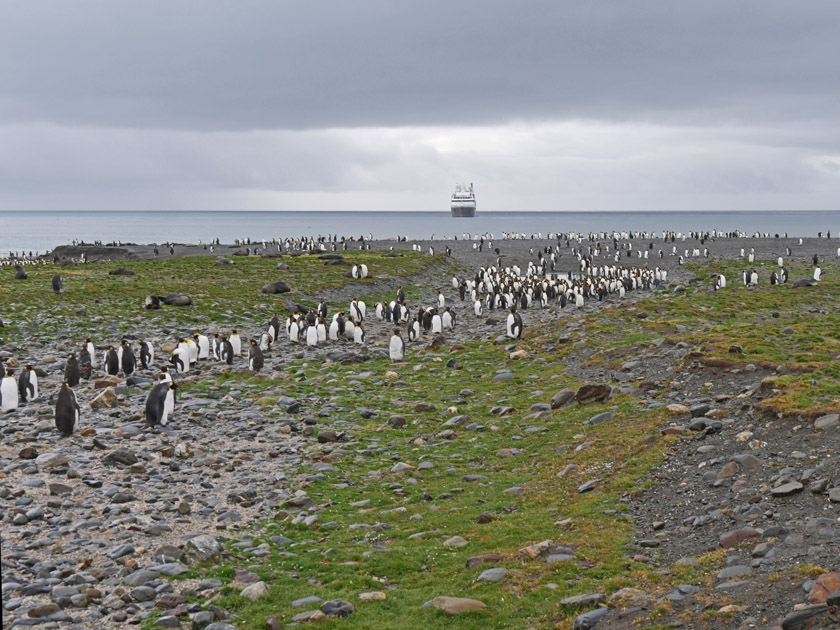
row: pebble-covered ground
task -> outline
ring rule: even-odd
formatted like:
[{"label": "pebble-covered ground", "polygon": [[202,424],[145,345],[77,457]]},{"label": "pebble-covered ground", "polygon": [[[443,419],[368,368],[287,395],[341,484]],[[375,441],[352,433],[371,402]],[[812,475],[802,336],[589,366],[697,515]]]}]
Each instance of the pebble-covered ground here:
[{"label": "pebble-covered ground", "polygon": [[[400,464],[408,456],[386,440],[372,445],[355,440],[356,418],[374,420],[386,429],[402,429],[417,409],[363,400],[366,392],[434,360],[455,369],[458,358],[423,353],[484,341],[522,351],[516,343],[497,338],[504,332],[503,313],[474,317],[471,302],[460,302],[450,276],[469,277],[482,264],[526,265],[549,240],[498,240],[477,252],[472,242],[372,242],[371,249],[450,248],[452,259],[412,277],[353,283],[318,293],[336,306],[358,295],[393,295],[399,285],[414,287],[415,307],[435,303],[439,289],[459,316],[456,329],[410,346],[405,363],[382,368],[392,324],[375,320],[369,303],[365,346],[343,341],[312,349],[281,339],[268,353],[260,375],[249,374],[244,356],[234,368],[210,360],[177,379],[182,389],[171,425],[152,432],[143,422],[144,404],[158,367],[124,378],[104,378],[101,368],[75,390],[83,412],[79,433],[64,439],[56,432],[52,414],[67,355],[82,339],[73,329],[59,326],[57,333],[0,343],[0,356],[8,366],[32,364],[39,369],[41,397],[2,417],[0,449],[3,627],[117,628],[140,624],[220,630],[239,627],[235,610],[215,603],[230,586],[254,601],[269,590],[260,572],[262,557],[294,553],[296,541],[281,535],[256,538],[250,526],[281,518],[308,531],[329,551],[330,528],[319,516],[325,501],[306,490],[326,476],[350,477],[353,461],[341,452],[380,458],[400,480],[393,492],[410,491],[427,464]],[[576,382],[609,385],[614,393],[635,396],[641,410],[669,409],[668,419],[654,434],[669,440],[665,457],[650,473],[648,486],[621,499],[637,533],[627,561],[660,572],[696,577],[678,585],[647,583],[556,599],[561,618],[533,617],[527,622],[478,617],[482,627],[573,627],[837,628],[840,593],[837,540],[840,483],[835,444],[840,426],[837,414],[775,418],[756,405],[773,394],[776,369],[765,364],[730,365],[708,361],[680,338],[685,326],[634,346],[589,344],[588,318],[634,308],[652,292],[640,292],[575,309],[530,309],[522,314],[526,327],[572,349],[563,357],[565,373]],[[836,239],[738,239],[667,243],[638,239],[620,264],[667,268],[666,297],[679,285],[701,293],[710,292],[711,280],[688,284],[693,275],[669,252],[709,248],[710,258],[687,256],[683,262],[705,264],[710,279],[717,259],[740,259],[740,249],[754,252],[764,283],[778,256],[806,271],[816,253],[826,273],[836,273]],[[351,616],[345,623],[361,623],[363,602],[385,600],[387,589],[360,593],[356,602],[326,597],[320,587],[291,604],[298,617],[263,615],[262,628]],[[449,421],[434,437],[441,443],[462,432],[481,442],[494,419],[515,412],[502,394],[488,417]],[[162,350],[187,331],[155,326],[126,310],[124,325]],[[478,604],[480,593],[444,591],[430,604],[453,615]],[[561,389],[547,381],[536,390],[552,401],[525,411],[531,423],[557,416],[564,403],[554,401]],[[505,584],[511,577],[498,558],[478,558],[477,581]],[[237,323],[244,340],[265,330],[267,318],[253,306]],[[133,246],[122,252],[88,251],[89,260],[149,258],[149,248]],[[571,248],[589,247],[587,240],[562,244],[557,271],[578,270]],[[533,557],[566,561],[575,554],[548,541]],[[174,255],[234,255],[242,248],[224,247],[212,252],[182,245]],[[230,580],[204,576],[193,567],[232,566]],[[484,365],[484,372],[502,383],[514,374],[503,365]],[[481,470],[459,490],[469,494],[494,471]],[[465,408],[474,392],[466,383],[450,404]],[[582,435],[570,450],[556,453],[575,467],[574,453],[588,444]],[[313,296],[297,286],[296,300],[310,303]],[[16,281],[8,268],[0,274],[2,285]],[[729,288],[745,292],[739,277],[731,277]],[[103,345],[117,340],[96,338],[99,364]],[[577,478],[562,460],[563,475]],[[592,426],[611,419],[593,415]],[[458,547],[455,535],[442,544]],[[650,250],[648,260],[635,252]]]}]

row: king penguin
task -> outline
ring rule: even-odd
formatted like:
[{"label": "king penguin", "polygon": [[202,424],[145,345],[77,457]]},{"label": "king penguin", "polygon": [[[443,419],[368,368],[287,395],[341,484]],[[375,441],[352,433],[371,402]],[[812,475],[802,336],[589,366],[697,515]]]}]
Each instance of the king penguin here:
[{"label": "king penguin", "polygon": [[231,343],[229,339],[225,337],[222,341],[222,347],[220,355],[222,361],[229,365],[233,365],[234,351]]},{"label": "king penguin", "polygon": [[92,357],[89,352],[86,345],[83,344],[80,350],[78,360],[80,375],[80,377],[89,380],[92,375]]},{"label": "king penguin", "polygon": [[93,367],[96,367],[96,361],[95,348],[91,338],[87,338],[85,341],[86,348],[90,356],[90,362]]},{"label": "king penguin", "polygon": [[522,330],[523,326],[521,316],[516,310],[515,307],[511,307],[507,320],[507,335],[512,338],[521,338]]},{"label": "king penguin", "polygon": [[197,358],[200,360],[205,360],[210,358],[210,343],[208,337],[202,334],[194,333],[193,337],[197,346],[198,350]]},{"label": "king penguin", "polygon": [[190,365],[188,350],[180,344],[173,352],[170,357],[169,361],[175,368],[178,373],[185,373],[189,371]]},{"label": "king penguin", "polygon": [[19,404],[18,389],[17,385],[13,376],[14,369],[4,369],[4,375],[0,380],[0,411],[5,412],[10,412],[16,410]]},{"label": "king penguin", "polygon": [[365,344],[365,332],[362,328],[360,323],[356,323],[355,326],[353,338],[356,344]]},{"label": "king penguin", "polygon": [[63,284],[63,280],[61,274],[55,274],[52,279],[52,288],[55,294],[60,294]]},{"label": "king penguin", "polygon": [[263,368],[264,362],[264,356],[262,350],[255,340],[251,340],[249,352],[249,369],[258,373]]},{"label": "king penguin", "polygon": [[[117,353],[113,346],[109,346],[104,356],[104,360],[103,364],[107,375],[117,376],[120,368],[119,359]],[[74,384],[72,382],[70,386],[75,386],[78,382]],[[75,357],[72,358],[75,362]]]},{"label": "king penguin", "polygon": [[145,421],[149,427],[162,426],[167,426],[169,415],[174,411],[176,384],[170,380],[160,383],[152,388],[147,398],[145,409]]},{"label": "king penguin", "polygon": [[72,387],[76,386],[79,384],[81,373],[80,366],[76,358],[75,354],[71,353],[68,357],[65,367],[64,374],[64,381]]},{"label": "king penguin", "polygon": [[151,366],[154,359],[154,350],[152,344],[143,340],[139,340],[140,348],[140,360],[142,369],[147,369]]},{"label": "king penguin", "polygon": [[233,356],[241,356],[241,339],[236,329],[233,329],[231,334],[228,340],[232,348]]},{"label": "king penguin", "polygon": [[20,375],[18,381],[18,388],[20,401],[24,403],[35,400],[38,396],[38,377],[31,365],[25,365]]},{"label": "king penguin", "polygon": [[130,344],[124,340],[121,342],[122,348],[121,367],[124,374],[127,377],[133,374],[136,368],[136,358]]},{"label": "king penguin", "polygon": [[74,393],[69,384],[65,382],[62,386],[58,394],[55,410],[55,423],[56,427],[61,434],[65,436],[69,436],[73,434],[80,420],[80,409]]},{"label": "king penguin", "polygon": [[318,330],[316,325],[311,325],[306,328],[306,338],[305,336],[306,346],[313,347],[318,345]]},{"label": "king penguin", "polygon": [[398,329],[394,329],[394,333],[390,340],[389,347],[389,356],[392,361],[402,361],[405,357],[405,344],[401,336],[401,331]]}]

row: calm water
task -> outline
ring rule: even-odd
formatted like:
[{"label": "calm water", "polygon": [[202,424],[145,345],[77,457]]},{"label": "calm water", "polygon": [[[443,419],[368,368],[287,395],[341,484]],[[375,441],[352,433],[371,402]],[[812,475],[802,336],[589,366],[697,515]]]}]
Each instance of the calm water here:
[{"label": "calm water", "polygon": [[505,212],[483,213],[472,219],[453,219],[445,212],[260,212],[238,211],[198,212],[61,212],[56,211],[28,212],[0,211],[0,255],[4,256],[10,251],[30,250],[43,252],[76,239],[144,243],[209,241],[216,238],[228,243],[236,238],[267,239],[290,236],[335,234],[349,236],[372,235],[378,239],[393,238],[399,235],[414,239],[462,237],[465,232],[472,234],[493,233],[498,239],[502,232],[534,233],[564,231],[584,232],[610,230],[654,231],[718,230],[788,234],[792,236],[816,236],[819,231],[840,235],[840,211],[708,212]]}]

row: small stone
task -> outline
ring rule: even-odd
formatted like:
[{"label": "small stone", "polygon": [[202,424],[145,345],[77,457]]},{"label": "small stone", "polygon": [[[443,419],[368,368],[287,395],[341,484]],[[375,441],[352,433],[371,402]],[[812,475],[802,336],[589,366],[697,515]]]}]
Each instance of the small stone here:
[{"label": "small stone", "polygon": [[320,605],[324,601],[322,598],[315,596],[310,596],[298,599],[291,602],[291,607],[296,608],[312,605]]},{"label": "small stone", "polygon": [[445,547],[453,547],[458,548],[466,546],[468,543],[465,539],[460,536],[454,536],[442,542]]},{"label": "small stone", "polygon": [[454,616],[467,611],[486,609],[486,604],[478,600],[463,598],[440,596],[424,603],[421,607],[431,607],[439,609],[448,614]]},{"label": "small stone", "polygon": [[375,591],[373,592],[367,592],[359,594],[358,599],[361,601],[384,601],[387,597],[385,593],[380,591]]},{"label": "small stone", "polygon": [[618,590],[608,599],[608,606],[618,608],[642,607],[646,605],[650,598],[648,594],[641,590],[627,587]]},{"label": "small stone", "polygon": [[733,548],[740,544],[743,541],[752,538],[756,538],[761,536],[761,534],[758,530],[746,528],[727,532],[721,535],[719,541],[720,546],[726,549]]},{"label": "small stone", "polygon": [[507,575],[507,570],[503,568],[492,568],[484,571],[476,578],[476,581],[484,581],[499,582],[505,579]]},{"label": "small stone", "polygon": [[104,409],[117,407],[119,403],[114,388],[110,387],[106,388],[90,402],[91,409]]},{"label": "small stone", "polygon": [[782,485],[771,490],[771,494],[776,497],[783,496],[787,496],[798,492],[802,490],[804,486],[800,483],[795,481],[791,481]]}]

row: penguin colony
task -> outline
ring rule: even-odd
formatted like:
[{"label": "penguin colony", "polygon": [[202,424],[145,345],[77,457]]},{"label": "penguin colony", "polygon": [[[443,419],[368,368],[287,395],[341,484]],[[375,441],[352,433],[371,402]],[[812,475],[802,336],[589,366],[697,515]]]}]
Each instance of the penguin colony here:
[{"label": "penguin colony", "polygon": [[[393,361],[405,360],[408,344],[419,342],[425,335],[441,335],[455,328],[459,316],[484,318],[493,310],[505,311],[504,334],[513,339],[520,339],[527,324],[522,314],[533,308],[583,308],[588,301],[623,297],[630,291],[651,289],[668,282],[665,268],[618,264],[623,261],[674,258],[709,257],[708,247],[678,250],[677,241],[684,242],[687,236],[704,243],[708,238],[734,238],[746,235],[739,233],[661,233],[666,246],[655,251],[654,244],[634,249],[632,238],[656,238],[647,233],[548,234],[571,247],[573,260],[567,273],[555,274],[560,261],[560,246],[547,246],[531,252],[536,258],[523,267],[517,265],[503,266],[499,247],[494,247],[492,234],[476,237],[463,233],[462,239],[473,238],[473,249],[481,251],[486,247],[497,255],[496,264],[478,269],[467,278],[452,277],[451,288],[457,296],[457,308],[449,304],[442,288],[433,305],[409,307],[402,287],[398,288],[393,300],[373,304],[373,316],[392,330],[388,343],[388,357]],[[258,373],[266,366],[266,354],[279,345],[294,344],[316,347],[332,343],[364,345],[369,341],[366,330],[367,304],[354,297],[345,308],[329,316],[327,305],[323,301],[313,308],[296,310],[283,321],[277,313],[248,342],[246,362],[249,369]],[[125,377],[155,369],[156,350],[150,341],[121,339],[100,348],[101,364],[93,340],[87,337],[66,359],[63,379],[55,399],[55,426],[64,437],[77,432],[82,415],[73,388],[99,374]],[[213,361],[240,366],[243,351],[241,335],[234,328],[228,336],[215,331],[209,335],[197,332],[178,338],[174,350],[167,355],[146,401],[145,418],[149,428],[166,427],[175,411],[177,385],[171,374],[186,374],[198,368],[199,362]],[[24,365],[16,382],[14,369],[0,365],[0,412],[10,412],[40,397],[38,369],[31,365]],[[318,238],[270,242],[280,251],[306,249],[320,251],[371,247],[363,236],[358,239]],[[783,256],[778,256],[778,271],[771,271],[769,285],[788,283],[788,273]],[[743,283],[750,288],[759,285],[758,273],[752,267],[743,271]],[[817,284],[823,275],[817,255],[813,255],[814,278],[798,282]],[[359,280],[370,276],[366,264],[352,266],[351,277]],[[17,258],[15,279],[26,280],[27,274],[22,265],[39,263]],[[50,282],[53,292],[59,296],[64,289],[62,276],[56,273]],[[711,289],[717,291],[728,286],[724,274],[714,275]],[[524,234],[503,233],[501,241],[529,238]],[[755,250],[739,252],[751,265],[755,260]],[[261,249],[267,249],[270,243],[263,240]],[[413,246],[416,251],[425,251],[418,245]]]}]

